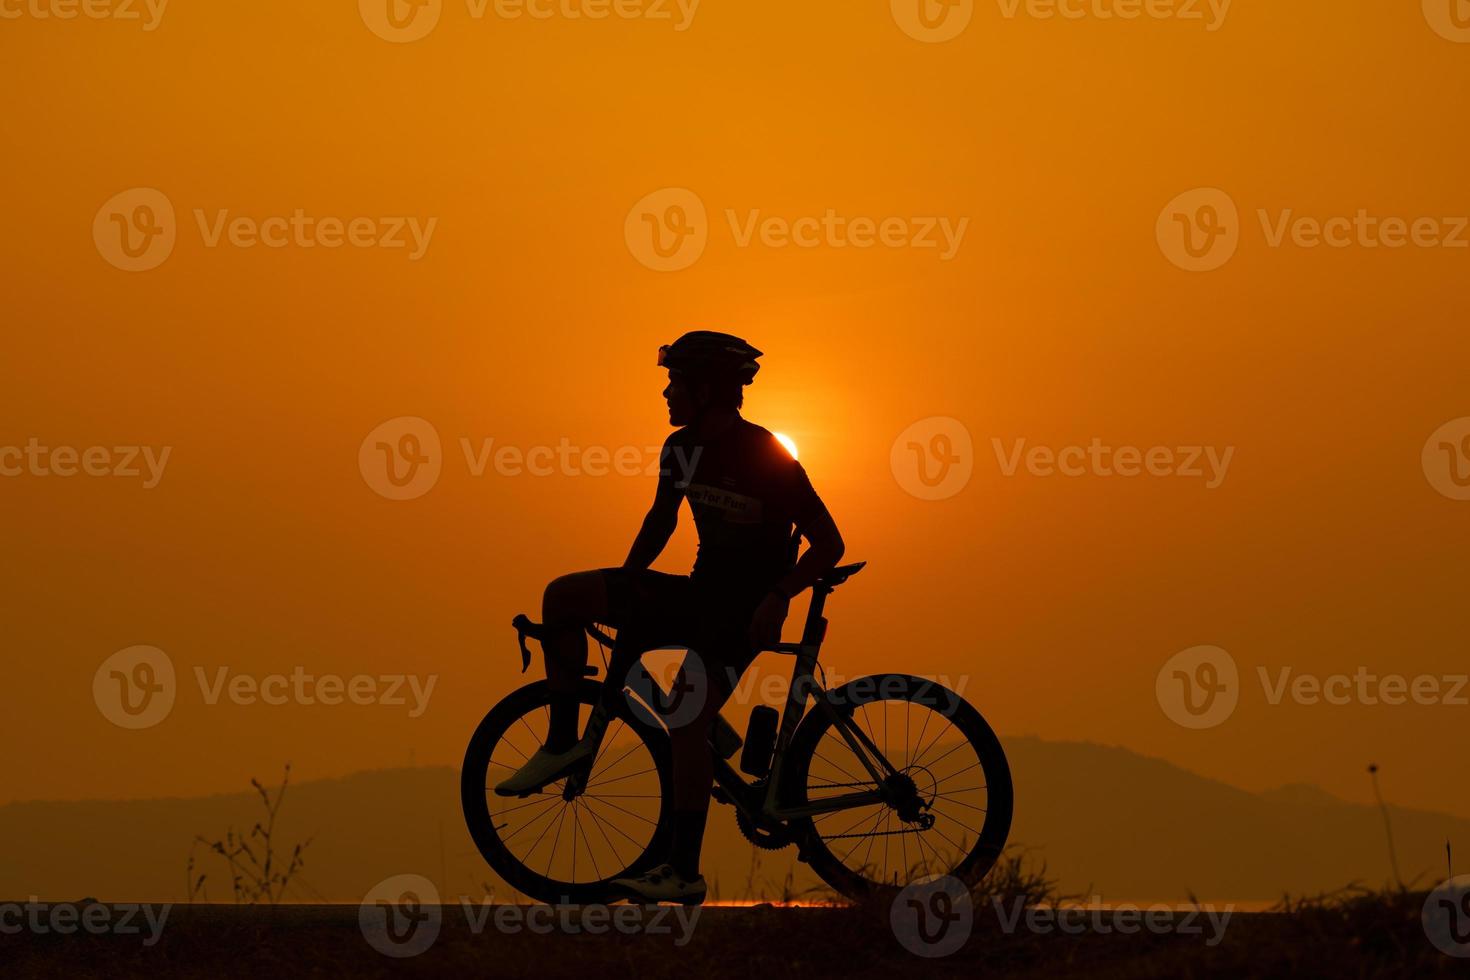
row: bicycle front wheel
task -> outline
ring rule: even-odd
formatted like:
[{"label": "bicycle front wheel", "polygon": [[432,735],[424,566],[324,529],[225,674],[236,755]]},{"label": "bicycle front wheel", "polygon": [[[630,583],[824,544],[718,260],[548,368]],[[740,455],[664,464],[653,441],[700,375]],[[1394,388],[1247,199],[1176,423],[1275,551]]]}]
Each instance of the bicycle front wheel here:
[{"label": "bicycle front wheel", "polygon": [[[957,694],[932,681],[908,675],[886,674],[861,678],[823,695],[836,714],[860,729],[897,771],[887,788],[902,798],[901,804],[869,803],[793,820],[792,827],[813,870],[834,889],[857,901],[891,901],[902,887],[930,875],[950,875],[973,888],[997,862],[1008,836],[1013,812],[1013,793],[1009,768],[999,740],[980,714]],[[825,711],[815,708],[804,717],[793,738],[779,781],[783,807],[798,808],[835,797],[877,790],[879,786]]]},{"label": "bicycle front wheel", "polygon": [[[543,680],[514,691],[487,714],[470,740],[461,774],[461,799],[467,826],[481,855],[509,886],[538,901],[557,904],[582,904],[607,901],[611,879],[635,875],[665,858],[671,835],[669,743],[665,732],[634,715],[625,699],[619,698],[583,792],[570,801],[564,799],[565,780],[560,780],[525,798],[495,796],[494,786],[519,768],[544,741],[549,720],[550,689]],[[579,732],[583,729],[602,685],[587,679],[579,687]]]}]

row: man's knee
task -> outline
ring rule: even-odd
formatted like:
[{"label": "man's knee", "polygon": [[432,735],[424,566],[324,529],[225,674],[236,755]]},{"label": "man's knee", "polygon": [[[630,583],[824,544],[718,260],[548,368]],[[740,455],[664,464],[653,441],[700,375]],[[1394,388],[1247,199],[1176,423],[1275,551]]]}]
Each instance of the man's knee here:
[{"label": "man's knee", "polygon": [[543,620],[550,625],[580,624],[594,617],[605,602],[605,589],[600,571],[574,573],[558,577],[548,584],[543,595]]}]

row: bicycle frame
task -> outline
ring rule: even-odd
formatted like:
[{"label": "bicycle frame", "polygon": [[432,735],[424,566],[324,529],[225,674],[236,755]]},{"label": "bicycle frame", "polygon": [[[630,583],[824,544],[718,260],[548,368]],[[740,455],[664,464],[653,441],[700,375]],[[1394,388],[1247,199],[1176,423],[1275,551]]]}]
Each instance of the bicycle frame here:
[{"label": "bicycle frame", "polygon": [[[807,697],[813,698],[817,710],[825,713],[879,788],[896,770],[862,729],[836,711],[825,697],[826,691],[816,680],[815,671],[821,646],[825,638],[828,622],[823,615],[826,600],[835,587],[819,582],[814,588],[801,641],[794,644],[778,644],[769,651],[796,656],[764,796],[757,811],[749,815],[770,820],[787,821],[886,801],[889,795],[883,789],[845,794],[795,807],[778,807],[777,793],[785,757],[797,727],[805,715]],[[723,758],[715,757],[716,780],[731,796],[737,806],[742,806],[754,784],[748,783]]]},{"label": "bicycle frame", "polygon": [[[761,823],[784,822],[891,800],[886,781],[897,772],[861,727],[839,713],[825,697],[826,691],[816,680],[815,670],[829,621],[823,616],[826,600],[836,586],[823,581],[815,584],[800,643],[778,643],[764,651],[792,655],[796,658],[764,794],[758,800],[751,796],[758,783],[747,782],[730,764],[711,749],[716,783],[728,794],[733,804]],[[778,806],[777,795],[784,759],[798,726],[805,715],[807,697],[813,697],[818,711],[824,712],[879,788],[873,790],[850,793],[791,807]],[[608,719],[596,709],[588,721],[584,736],[601,740]],[[594,749],[587,771],[568,777],[566,792],[569,798],[579,792],[596,754]],[[611,646],[615,641],[595,627],[588,627],[588,633],[600,643]]]}]

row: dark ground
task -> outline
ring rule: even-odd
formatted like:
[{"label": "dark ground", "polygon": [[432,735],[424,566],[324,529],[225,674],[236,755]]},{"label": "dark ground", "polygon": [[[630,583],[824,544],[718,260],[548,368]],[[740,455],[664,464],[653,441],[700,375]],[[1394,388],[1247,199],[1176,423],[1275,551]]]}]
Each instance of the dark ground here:
[{"label": "dark ground", "polygon": [[[422,954],[396,960],[377,951],[363,936],[357,906],[176,906],[171,909],[154,945],[144,946],[150,928],[140,914],[132,920],[142,931],[131,935],[39,933],[18,923],[14,906],[0,906],[0,972],[9,977],[250,977],[338,976],[735,977],[895,977],[912,973],[1012,978],[1113,977],[1201,978],[1290,977],[1377,978],[1470,977],[1470,962],[1439,953],[1427,940],[1419,917],[1424,895],[1399,892],[1298,905],[1288,912],[1233,914],[1217,946],[1205,945],[1215,931],[1202,916],[1195,934],[1036,934],[1023,925],[1009,934],[1000,928],[994,908],[982,901],[975,907],[973,932],[958,953],[937,959],[916,957],[896,937],[887,916],[849,908],[705,908],[690,928],[669,909],[658,924],[663,934],[620,934],[602,922],[605,932],[538,920],[542,933],[526,928],[524,907],[493,907],[477,935],[461,906],[434,907],[442,918],[438,935]],[[497,913],[515,930],[496,928]],[[625,915],[643,917],[644,909],[629,909]]]}]

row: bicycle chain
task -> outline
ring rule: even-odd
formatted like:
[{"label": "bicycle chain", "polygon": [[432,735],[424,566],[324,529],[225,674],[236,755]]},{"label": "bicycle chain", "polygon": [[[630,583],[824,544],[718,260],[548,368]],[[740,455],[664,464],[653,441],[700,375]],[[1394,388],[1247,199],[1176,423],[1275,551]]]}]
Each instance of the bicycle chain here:
[{"label": "bicycle chain", "polygon": [[848,838],[863,838],[879,836],[889,836],[905,834],[914,834],[923,833],[922,829],[905,829],[903,830],[874,832],[864,833],[847,833],[828,836],[824,834],[819,834],[822,840],[827,841]]},{"label": "bicycle chain", "polygon": [[[833,840],[849,838],[862,838],[878,836],[887,836],[922,833],[923,829],[900,829],[902,830],[862,833],[847,833],[828,836],[824,834],[819,836],[824,840]],[[858,787],[871,787],[875,784],[871,780],[867,781],[844,783],[820,784],[809,786],[808,790],[821,789],[834,789]]]}]

